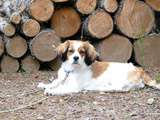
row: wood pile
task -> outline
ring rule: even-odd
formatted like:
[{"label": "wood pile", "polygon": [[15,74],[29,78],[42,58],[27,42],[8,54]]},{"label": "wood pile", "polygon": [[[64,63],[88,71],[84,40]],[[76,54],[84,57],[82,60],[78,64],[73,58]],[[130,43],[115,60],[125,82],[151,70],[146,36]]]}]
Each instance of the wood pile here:
[{"label": "wood pile", "polygon": [[160,56],[158,52],[160,51],[160,30],[160,21],[156,22],[160,19],[160,0],[88,0],[0,0],[0,54],[1,58],[0,65],[1,72],[13,72],[22,71],[29,72],[38,71],[45,63],[48,68],[56,71],[61,63],[57,56],[56,47],[63,41],[68,39],[87,40],[94,44],[100,54],[100,59],[108,61],[125,62],[133,62],[145,67],[160,67]]}]

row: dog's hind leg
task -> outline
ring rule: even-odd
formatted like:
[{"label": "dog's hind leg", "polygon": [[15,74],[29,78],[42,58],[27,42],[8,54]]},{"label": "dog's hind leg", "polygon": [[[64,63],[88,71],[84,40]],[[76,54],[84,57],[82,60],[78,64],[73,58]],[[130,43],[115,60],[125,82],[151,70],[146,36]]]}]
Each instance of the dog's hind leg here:
[{"label": "dog's hind leg", "polygon": [[156,80],[152,80],[152,79],[142,68],[138,68],[139,71],[141,75],[141,79],[143,80],[144,84],[154,88],[160,90],[160,83],[157,83]]}]

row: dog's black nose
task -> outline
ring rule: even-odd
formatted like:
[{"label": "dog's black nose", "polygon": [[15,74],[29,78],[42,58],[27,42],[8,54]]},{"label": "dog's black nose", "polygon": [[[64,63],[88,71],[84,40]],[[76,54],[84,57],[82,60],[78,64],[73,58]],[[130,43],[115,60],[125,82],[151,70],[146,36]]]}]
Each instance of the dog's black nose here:
[{"label": "dog's black nose", "polygon": [[76,62],[79,58],[78,56],[74,56],[73,58]]}]

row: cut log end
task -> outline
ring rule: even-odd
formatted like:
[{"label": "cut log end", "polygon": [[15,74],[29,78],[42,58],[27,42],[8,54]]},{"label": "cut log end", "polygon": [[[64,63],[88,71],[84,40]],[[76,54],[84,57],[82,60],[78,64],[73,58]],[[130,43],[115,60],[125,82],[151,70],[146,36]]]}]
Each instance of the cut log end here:
[{"label": "cut log end", "polygon": [[5,43],[6,51],[9,55],[10,55],[15,58],[20,58],[21,57],[26,53],[27,49],[27,43],[25,39],[20,36],[16,35],[18,36],[14,36],[13,38],[6,38],[8,37],[5,38],[6,44]]},{"label": "cut log end", "polygon": [[139,38],[149,33],[152,29],[154,25],[155,19],[154,14],[151,8],[142,1],[136,0],[124,0],[122,6],[121,10],[120,8],[116,15],[115,20],[117,26],[121,32],[131,38]]},{"label": "cut log end", "polygon": [[150,67],[160,68],[160,55],[159,53],[160,49],[159,45],[160,47],[160,34],[152,34],[154,35],[150,35],[140,39],[135,42],[134,44],[135,58],[138,63],[144,67],[147,67],[152,68]]},{"label": "cut log end", "polygon": [[22,30],[25,35],[29,37],[33,37],[37,35],[40,31],[40,25],[36,20],[32,19],[28,19],[24,21],[22,26]]},{"label": "cut log end", "polygon": [[81,23],[80,17],[76,11],[74,9],[70,8],[62,8],[60,9],[55,11],[55,12],[51,20],[51,27],[55,30],[56,34],[63,38],[72,36],[77,33],[80,27]]},{"label": "cut log end", "polygon": [[117,0],[101,0],[100,2],[100,6],[106,10],[106,11],[110,13],[114,13],[118,8],[118,4]]},{"label": "cut log end", "polygon": [[97,49],[100,54],[100,57],[102,60],[116,62],[126,62],[130,59],[132,52],[132,45],[128,38],[125,37],[120,35],[114,34],[109,37],[103,40],[97,45]]},{"label": "cut log end", "polygon": [[19,69],[19,64],[18,60],[13,58],[9,56],[3,56],[2,60],[1,61],[1,72],[12,73],[17,72]]},{"label": "cut log end", "polygon": [[54,11],[54,6],[52,1],[48,0],[33,0],[29,7],[30,15],[33,16],[36,20],[44,22],[49,20],[51,17]]},{"label": "cut log end", "polygon": [[5,27],[4,25],[4,34],[7,36],[13,36],[15,33],[15,27],[13,25],[9,24],[8,23]]},{"label": "cut log end", "polygon": [[21,15],[18,13],[17,12],[13,13],[10,17],[10,21],[15,24],[19,24],[21,20]]},{"label": "cut log end", "polygon": [[23,59],[21,61],[21,66],[22,70],[26,71],[24,72],[29,72],[29,73],[33,72],[37,72],[39,70],[40,66],[40,64],[38,60],[37,60],[33,57],[29,55],[30,56],[27,56]]},{"label": "cut log end", "polygon": [[3,22],[0,26],[1,31],[7,36],[13,36],[15,33],[15,27],[13,25],[8,23],[4,23],[3,25]]},{"label": "cut log end", "polygon": [[79,12],[83,14],[88,14],[92,13],[95,9],[97,4],[97,0],[77,0],[76,3],[76,7]]},{"label": "cut log end", "polygon": [[113,29],[113,21],[110,15],[106,12],[103,10],[101,9],[96,11],[91,15],[90,15],[88,19],[85,21],[87,24],[87,25],[83,27],[85,27],[85,31],[86,31],[92,36],[100,39],[106,37],[111,34],[111,33]]},{"label": "cut log end", "polygon": [[156,11],[160,11],[160,1],[158,0],[145,0],[146,3],[150,6]]},{"label": "cut log end", "polygon": [[30,48],[33,56],[34,56],[39,60],[43,62],[48,62],[56,58],[57,55],[56,48],[60,43],[61,42],[59,37],[57,36],[53,30],[44,30],[42,31],[34,38],[33,39],[30,43]]}]

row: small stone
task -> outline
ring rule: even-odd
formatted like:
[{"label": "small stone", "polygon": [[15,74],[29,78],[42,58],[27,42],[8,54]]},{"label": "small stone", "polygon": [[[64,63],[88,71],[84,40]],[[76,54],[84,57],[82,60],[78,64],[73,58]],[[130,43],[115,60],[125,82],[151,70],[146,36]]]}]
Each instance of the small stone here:
[{"label": "small stone", "polygon": [[130,114],[131,117],[137,116],[137,113],[133,112],[131,113]]},{"label": "small stone", "polygon": [[59,99],[60,104],[61,103],[65,101],[63,99]]},{"label": "small stone", "polygon": [[147,104],[152,105],[154,102],[154,98],[150,98],[147,100]]},{"label": "small stone", "polygon": [[39,116],[38,115],[37,120],[44,120],[44,117],[43,116]]},{"label": "small stone", "polygon": [[99,93],[100,95],[104,95],[106,93],[104,91],[100,91]]},{"label": "small stone", "polygon": [[98,105],[98,102],[96,101],[93,102],[94,105]]}]

